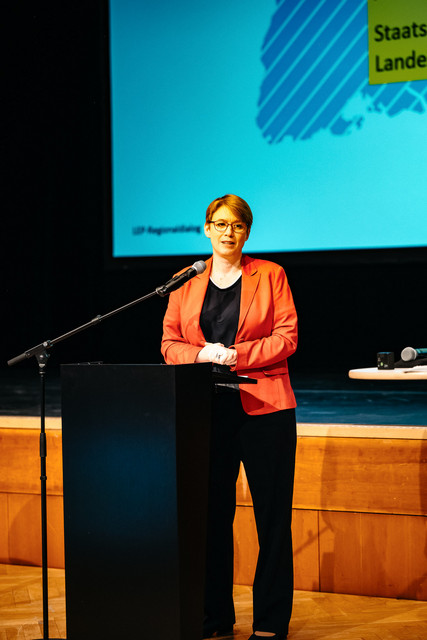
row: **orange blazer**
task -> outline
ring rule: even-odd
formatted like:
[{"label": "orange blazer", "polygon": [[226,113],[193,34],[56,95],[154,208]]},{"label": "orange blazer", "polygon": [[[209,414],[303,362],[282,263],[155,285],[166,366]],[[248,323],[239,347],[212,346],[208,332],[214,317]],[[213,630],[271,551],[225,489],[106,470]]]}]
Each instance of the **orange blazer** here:
[{"label": "orange blazer", "polygon": [[[295,352],[297,345],[297,317],[291,292],[284,269],[273,262],[242,256],[242,284],[239,321],[235,344],[226,346],[235,348],[238,354],[237,365],[233,368],[238,374],[257,379],[257,384],[239,386],[244,410],[251,415],[270,413],[279,410],[296,407],[296,403],[289,379],[287,358]],[[209,280],[213,258],[206,260],[207,268],[203,274],[194,277],[178,290],[170,294],[167,310],[164,318],[161,350],[167,364],[186,364],[195,362],[197,355],[206,341],[200,326],[200,316]]]}]

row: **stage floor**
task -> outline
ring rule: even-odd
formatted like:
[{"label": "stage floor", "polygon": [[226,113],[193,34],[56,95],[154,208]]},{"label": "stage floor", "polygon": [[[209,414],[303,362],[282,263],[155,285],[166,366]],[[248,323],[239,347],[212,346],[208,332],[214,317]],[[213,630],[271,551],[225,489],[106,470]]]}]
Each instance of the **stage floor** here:
[{"label": "stage floor", "polygon": [[[352,380],[348,378],[348,371],[341,374],[320,374],[314,375],[290,374],[297,401],[297,419],[299,423],[376,425],[398,425],[427,426],[427,381],[374,381]],[[39,403],[40,383],[37,367],[17,367],[0,371],[0,415],[39,416]],[[46,377],[46,416],[61,416],[60,371],[48,369]]]},{"label": "stage floor", "polygon": [[[290,640],[424,640],[427,627],[427,603],[405,600],[299,591],[295,591],[294,606],[289,635]],[[39,568],[14,565],[0,565],[0,640],[33,640],[42,636],[42,609],[41,572]],[[49,637],[66,638],[65,609],[65,589],[64,570],[52,568],[49,572]],[[234,636],[228,636],[229,640],[247,640],[251,633],[252,603],[252,591],[250,587],[236,585],[235,589],[236,621]],[[135,637],[144,638],[143,621],[141,617],[141,627],[135,630]]]}]

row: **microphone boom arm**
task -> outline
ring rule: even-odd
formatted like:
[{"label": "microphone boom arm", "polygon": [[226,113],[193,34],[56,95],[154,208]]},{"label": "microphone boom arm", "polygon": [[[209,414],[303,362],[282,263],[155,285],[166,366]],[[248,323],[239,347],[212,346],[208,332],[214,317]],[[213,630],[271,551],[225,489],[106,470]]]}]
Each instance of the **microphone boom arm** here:
[{"label": "microphone boom arm", "polygon": [[88,322],[52,340],[46,340],[39,344],[27,350],[21,354],[7,361],[8,366],[12,366],[21,362],[34,356],[37,358],[46,353],[46,350],[51,348],[56,344],[98,324],[102,321],[111,317],[156,295],[163,297],[183,285],[185,282],[206,269],[206,264],[202,261],[198,261],[185,272],[175,276],[164,285],[156,288],[156,290],[124,305],[103,315],[98,315]]}]

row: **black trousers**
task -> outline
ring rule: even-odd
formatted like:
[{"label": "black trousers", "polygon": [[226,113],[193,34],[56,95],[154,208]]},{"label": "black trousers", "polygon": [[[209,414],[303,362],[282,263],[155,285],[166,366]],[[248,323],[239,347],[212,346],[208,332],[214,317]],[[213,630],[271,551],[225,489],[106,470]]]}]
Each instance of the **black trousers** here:
[{"label": "black trousers", "polygon": [[250,416],[243,411],[239,392],[215,393],[213,402],[208,517],[207,556],[205,603],[205,628],[216,629],[231,626],[235,621],[233,598],[233,523],[236,505],[236,484],[241,460],[244,465],[252,496],[260,549],[253,588],[253,630],[287,633],[292,608],[293,590],[293,567],[291,525],[296,442],[296,427],[295,410],[291,409],[258,416]]}]

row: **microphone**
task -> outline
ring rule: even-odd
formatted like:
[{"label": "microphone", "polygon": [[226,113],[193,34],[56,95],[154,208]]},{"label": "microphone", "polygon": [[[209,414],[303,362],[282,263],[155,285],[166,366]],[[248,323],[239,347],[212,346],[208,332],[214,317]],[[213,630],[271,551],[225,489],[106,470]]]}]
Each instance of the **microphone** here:
[{"label": "microphone", "polygon": [[415,360],[420,357],[427,358],[427,348],[421,348],[415,349],[411,347],[407,347],[402,350],[401,355],[402,360],[407,362]]},{"label": "microphone", "polygon": [[195,262],[192,266],[182,273],[175,276],[163,285],[156,288],[156,293],[162,297],[166,296],[171,292],[179,288],[189,280],[195,276],[203,273],[206,269],[206,263],[202,260],[198,260],[200,261]]}]

